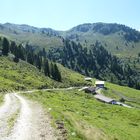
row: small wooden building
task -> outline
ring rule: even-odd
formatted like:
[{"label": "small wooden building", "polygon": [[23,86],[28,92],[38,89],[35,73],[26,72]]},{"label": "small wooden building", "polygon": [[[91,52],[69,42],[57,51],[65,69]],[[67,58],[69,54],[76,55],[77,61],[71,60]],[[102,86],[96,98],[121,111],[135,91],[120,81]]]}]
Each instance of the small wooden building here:
[{"label": "small wooden building", "polygon": [[85,89],[86,94],[87,93],[96,94],[96,88],[94,87],[89,87]]},{"label": "small wooden building", "polygon": [[103,88],[104,88],[105,84],[105,82],[103,81],[96,81],[95,83],[96,87]]},{"label": "small wooden building", "polygon": [[84,91],[88,88],[90,88],[86,86],[81,88],[77,91]]},{"label": "small wooden building", "polygon": [[85,81],[87,81],[91,82],[92,80],[92,78],[90,77],[85,77]]}]

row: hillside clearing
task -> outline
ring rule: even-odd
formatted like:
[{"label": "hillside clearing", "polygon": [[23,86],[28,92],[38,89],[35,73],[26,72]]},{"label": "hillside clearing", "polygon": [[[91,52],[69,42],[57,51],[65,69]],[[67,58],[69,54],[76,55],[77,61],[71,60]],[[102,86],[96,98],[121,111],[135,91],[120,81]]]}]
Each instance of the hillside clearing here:
[{"label": "hillside clearing", "polygon": [[59,68],[62,74],[62,82],[57,82],[50,78],[45,76],[45,75],[32,65],[29,64],[23,61],[21,61],[18,63],[12,62],[14,61],[7,57],[0,56],[0,92],[4,92],[16,90],[20,90],[37,89],[47,88],[58,87],[66,87],[73,86],[84,85],[88,83],[84,81],[84,76],[78,73],[68,69],[59,64],[58,65]]},{"label": "hillside clearing", "polygon": [[124,102],[130,105],[135,107],[140,108],[140,90],[135,90],[137,89],[130,88],[126,86],[121,86],[114,84],[113,84],[106,82],[106,87],[107,89],[102,91],[102,93],[106,96],[114,98],[112,99],[121,100],[122,98],[126,101]]}]

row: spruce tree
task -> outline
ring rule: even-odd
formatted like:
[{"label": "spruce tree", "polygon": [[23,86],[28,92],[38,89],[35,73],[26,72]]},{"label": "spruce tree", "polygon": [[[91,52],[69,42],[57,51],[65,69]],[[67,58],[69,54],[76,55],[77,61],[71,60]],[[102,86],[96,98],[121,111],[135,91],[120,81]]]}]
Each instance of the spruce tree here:
[{"label": "spruce tree", "polygon": [[47,59],[46,59],[44,63],[44,71],[45,75],[50,77],[50,72],[49,63]]},{"label": "spruce tree", "polygon": [[36,55],[34,55],[34,63],[36,67],[40,70],[41,70],[42,64],[42,57],[38,54]]},{"label": "spruce tree", "polygon": [[18,54],[20,59],[25,60],[25,50],[22,45],[23,44],[20,44],[17,49],[18,49]]},{"label": "spruce tree", "polygon": [[13,58],[14,62],[18,63],[19,62],[19,58],[15,56],[14,60]]},{"label": "spruce tree", "polygon": [[33,65],[34,62],[33,55],[31,52],[27,54],[27,62]]},{"label": "spruce tree", "polygon": [[54,80],[55,78],[55,72],[53,63],[51,61],[50,68],[51,76]]},{"label": "spruce tree", "polygon": [[46,58],[46,53],[45,48],[43,48],[42,53],[43,57]]},{"label": "spruce tree", "polygon": [[17,46],[15,46],[15,49],[13,54],[15,55],[14,61],[17,63],[18,61],[19,63],[20,54],[19,56],[19,51]]},{"label": "spruce tree", "polygon": [[10,48],[9,41],[7,40],[8,39],[4,37],[3,39],[2,48],[2,54],[6,56],[8,55],[9,51],[9,46]]},{"label": "spruce tree", "polygon": [[55,80],[59,81],[60,83],[61,79],[61,74],[59,70],[58,69],[58,68],[56,64],[54,64],[54,76]]},{"label": "spruce tree", "polygon": [[15,54],[15,50],[17,46],[15,42],[13,41],[12,40],[10,47],[10,52],[13,54]]}]

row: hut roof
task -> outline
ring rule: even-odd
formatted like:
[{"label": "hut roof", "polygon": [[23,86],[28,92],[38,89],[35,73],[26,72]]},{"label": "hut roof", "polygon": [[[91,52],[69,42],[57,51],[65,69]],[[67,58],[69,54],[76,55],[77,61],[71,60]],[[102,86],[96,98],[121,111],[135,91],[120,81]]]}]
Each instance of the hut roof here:
[{"label": "hut roof", "polygon": [[100,94],[98,94],[94,96],[95,98],[105,102],[108,103],[112,102],[113,101],[115,100],[104,96]]},{"label": "hut roof", "polygon": [[96,81],[95,84],[103,84],[103,86],[105,82],[103,81]]}]

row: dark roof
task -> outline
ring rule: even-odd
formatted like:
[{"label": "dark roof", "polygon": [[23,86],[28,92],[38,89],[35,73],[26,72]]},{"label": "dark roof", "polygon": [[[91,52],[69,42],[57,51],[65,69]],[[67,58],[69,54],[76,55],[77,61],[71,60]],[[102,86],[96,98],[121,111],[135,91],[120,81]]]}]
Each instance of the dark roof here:
[{"label": "dark roof", "polygon": [[89,87],[84,90],[90,92],[95,92],[95,87]]},{"label": "dark roof", "polygon": [[107,103],[109,103],[113,101],[115,101],[115,100],[104,96],[100,94],[98,94],[94,96],[95,98]]}]

